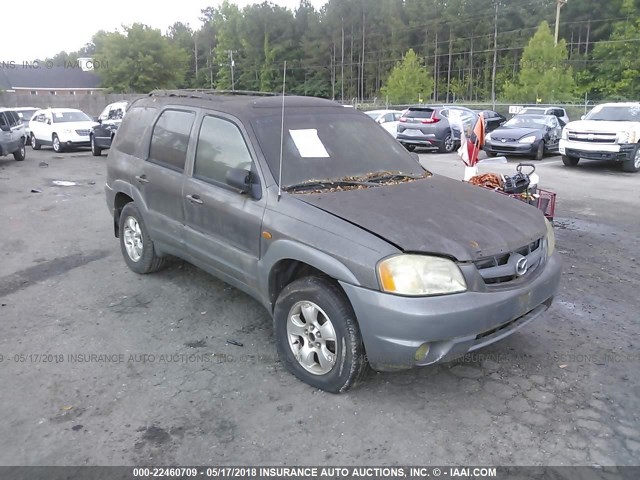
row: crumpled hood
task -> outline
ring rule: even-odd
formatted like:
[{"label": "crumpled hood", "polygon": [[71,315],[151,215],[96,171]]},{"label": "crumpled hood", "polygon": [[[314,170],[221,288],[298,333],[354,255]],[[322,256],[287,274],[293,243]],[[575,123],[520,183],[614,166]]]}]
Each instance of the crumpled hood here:
[{"label": "crumpled hood", "polygon": [[406,183],[355,190],[314,194],[297,194],[296,198],[369,231],[393,244],[405,252],[433,253],[452,257],[460,261],[472,261],[482,257],[514,251],[545,235],[546,227],[542,213],[537,209],[524,203],[492,191],[441,176],[436,175],[422,180]]},{"label": "crumpled hood", "polygon": [[526,136],[535,135],[539,134],[542,130],[542,128],[538,129],[530,128],[503,128],[499,127],[499,128],[491,132],[490,131],[492,140],[499,140],[504,138],[518,140]]}]

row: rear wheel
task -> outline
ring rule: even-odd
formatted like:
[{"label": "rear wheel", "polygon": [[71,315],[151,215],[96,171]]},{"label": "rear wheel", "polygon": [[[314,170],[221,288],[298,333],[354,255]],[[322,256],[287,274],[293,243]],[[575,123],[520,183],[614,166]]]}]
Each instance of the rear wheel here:
[{"label": "rear wheel", "polygon": [[448,132],[438,150],[442,153],[452,153],[455,148],[455,141],[453,137],[451,132]]},{"label": "rear wheel", "polygon": [[26,156],[26,148],[24,144],[21,144],[19,149],[13,153],[14,159],[17,161],[21,161],[25,160]]},{"label": "rear wheel", "polygon": [[150,237],[140,213],[135,204],[131,202],[125,205],[120,215],[119,224],[119,231],[120,243],[123,256],[129,268],[135,272],[141,274],[152,273],[161,269],[165,264],[165,258],[157,256],[156,254],[153,242]]},{"label": "rear wheel", "polygon": [[40,150],[41,146],[41,145],[32,132],[30,139],[31,147],[35,150]]},{"label": "rear wheel", "polygon": [[627,160],[622,163],[622,167],[623,171],[628,172],[636,172],[640,171],[640,145],[637,145],[632,156]]},{"label": "rear wheel", "polygon": [[91,143],[91,151],[93,156],[101,156],[102,150],[99,146],[96,145],[94,135],[91,135],[90,139]]},{"label": "rear wheel", "polygon": [[564,155],[562,155],[562,160],[564,165],[569,167],[573,167],[577,166],[579,161],[579,157],[575,157]]},{"label": "rear wheel", "polygon": [[285,287],[278,297],[274,310],[274,334],[279,357],[288,371],[309,385],[333,393],[344,392],[357,383],[364,375],[367,369],[364,347],[355,314],[344,293],[333,280],[315,275],[296,280]]}]

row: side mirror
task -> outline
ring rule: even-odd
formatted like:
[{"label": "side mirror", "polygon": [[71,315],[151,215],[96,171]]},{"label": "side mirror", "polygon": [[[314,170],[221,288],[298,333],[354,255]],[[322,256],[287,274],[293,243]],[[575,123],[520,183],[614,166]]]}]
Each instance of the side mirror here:
[{"label": "side mirror", "polygon": [[251,172],[247,170],[239,168],[232,168],[227,171],[226,177],[226,183],[231,186],[241,191],[241,193],[247,193],[251,188]]},{"label": "side mirror", "polygon": [[581,118],[581,120],[584,120],[586,116],[587,115],[582,115]]},{"label": "side mirror", "polygon": [[99,124],[103,123],[102,122],[101,118],[96,116],[95,118],[94,116],[94,121],[98,123]]},{"label": "side mirror", "polygon": [[49,119],[47,119],[46,122],[47,125],[51,125],[52,123],[53,122]]},{"label": "side mirror", "polygon": [[380,119],[376,122],[379,124],[381,124],[385,123],[385,121],[382,117],[382,119]]}]

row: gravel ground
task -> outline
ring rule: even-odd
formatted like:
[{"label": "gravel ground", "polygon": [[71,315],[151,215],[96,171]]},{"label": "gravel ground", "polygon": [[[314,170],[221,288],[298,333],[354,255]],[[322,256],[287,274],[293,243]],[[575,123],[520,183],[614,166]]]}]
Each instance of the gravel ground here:
[{"label": "gravel ground", "polygon": [[[564,259],[564,274],[556,302],[546,315],[504,340],[457,362],[398,373],[370,373],[365,384],[341,396],[312,389],[285,372],[276,357],[269,317],[262,307],[244,294],[179,260],[155,275],[139,276],[128,270],[121,256],[103,194],[106,157],[94,158],[87,152],[55,153],[28,149],[26,162],[0,158],[0,323],[0,404],[4,413],[0,422],[0,465],[271,464],[382,465],[386,464],[591,465],[638,465],[640,454],[640,326],[638,322],[640,174],[625,174],[616,165],[594,162],[569,170],[554,156],[537,163],[543,186],[558,192],[556,244]],[[421,161],[434,172],[461,179],[462,165],[455,155],[422,154]],[[512,172],[517,160],[489,170]],[[55,186],[55,179],[76,182],[73,186]],[[241,342],[243,346],[227,344],[227,338]]]}]

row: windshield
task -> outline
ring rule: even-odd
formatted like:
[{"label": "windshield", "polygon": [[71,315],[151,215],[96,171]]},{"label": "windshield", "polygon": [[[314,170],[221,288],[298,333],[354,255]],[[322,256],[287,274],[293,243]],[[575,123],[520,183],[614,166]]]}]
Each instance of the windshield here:
[{"label": "windshield", "polygon": [[547,117],[540,115],[526,115],[524,116],[516,116],[511,119],[504,124],[503,127],[512,128],[540,128],[545,126],[548,122]]},{"label": "windshield", "polygon": [[38,110],[34,109],[24,109],[22,110],[16,110],[23,122],[28,122],[36,111]]},{"label": "windshield", "polygon": [[[397,142],[390,136],[380,135],[380,127],[359,115],[330,113],[291,114],[285,117],[282,179],[282,188],[312,180],[336,180],[348,177],[358,177],[374,172],[393,172],[416,176],[423,176],[426,172],[415,159]],[[256,119],[253,123],[260,144],[272,174],[277,180],[279,169],[281,122],[279,114]]]},{"label": "windshield", "polygon": [[640,121],[640,105],[636,106],[612,106],[596,107],[585,116],[585,120],[608,121],[627,121],[636,122]]},{"label": "windshield", "polygon": [[67,111],[65,112],[53,112],[53,123],[79,122],[86,121],[91,121],[91,118],[87,116],[87,115],[80,111]]},{"label": "windshield", "polygon": [[524,114],[543,114],[545,113],[545,109],[541,108],[524,108],[518,112],[519,115]]}]

